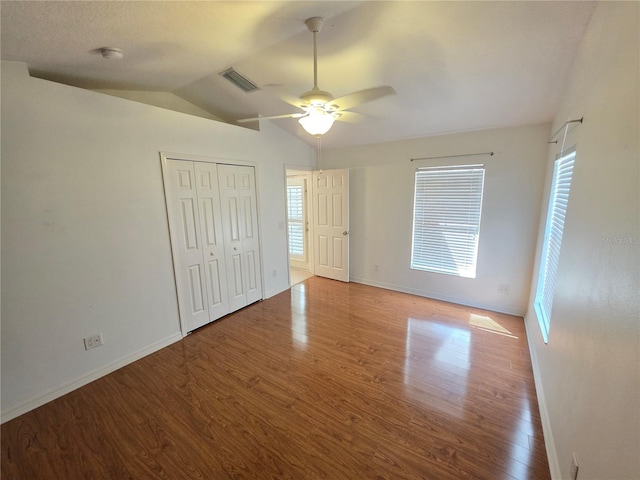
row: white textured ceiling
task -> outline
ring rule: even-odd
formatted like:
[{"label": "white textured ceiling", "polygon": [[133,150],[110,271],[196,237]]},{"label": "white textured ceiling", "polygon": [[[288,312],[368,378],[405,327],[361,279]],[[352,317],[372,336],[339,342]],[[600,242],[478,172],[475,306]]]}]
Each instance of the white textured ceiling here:
[{"label": "white textured ceiling", "polygon": [[[315,2],[106,1],[1,1],[1,45],[2,59],[25,62],[34,76],[92,89],[115,89],[171,92],[230,122],[249,116],[282,114],[298,111],[281,99],[296,97],[313,87],[312,38],[303,21],[309,17],[322,16],[327,20],[318,38],[318,84],[336,97],[370,87],[392,85],[398,94],[357,107],[364,121],[357,123],[338,122],[323,138],[323,149],[488,128],[539,123],[553,119],[575,56],[595,4],[583,1],[483,2],[378,1],[368,2],[319,1]],[[217,74],[232,66],[262,88],[246,95]],[[270,120],[315,146],[315,139],[304,133],[294,119]],[[105,46],[121,47],[124,59],[107,62],[96,51]]]}]

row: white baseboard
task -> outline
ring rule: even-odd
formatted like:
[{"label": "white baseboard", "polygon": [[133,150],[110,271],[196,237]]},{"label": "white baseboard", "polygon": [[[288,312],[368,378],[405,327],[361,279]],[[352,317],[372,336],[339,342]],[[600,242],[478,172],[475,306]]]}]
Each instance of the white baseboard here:
[{"label": "white baseboard", "polygon": [[530,320],[525,315],[525,326],[536,390],[536,394],[539,406],[546,451],[552,480],[562,480],[562,474],[558,459],[548,410],[546,406],[544,391],[541,379],[536,350],[535,350],[531,340],[533,332],[529,331]]},{"label": "white baseboard", "polygon": [[265,300],[272,297],[284,292],[290,289],[290,288],[291,287],[287,286],[286,287],[274,290],[268,291],[270,292],[265,292],[263,299]]},{"label": "white baseboard", "polygon": [[414,289],[397,285],[374,281],[364,278],[350,276],[350,281],[354,282],[386,289],[415,295],[433,299],[481,309],[501,313],[522,317],[524,317],[524,312],[517,308],[492,305],[475,302],[470,302],[464,299],[449,296],[445,296],[422,290]]},{"label": "white baseboard", "polygon": [[88,373],[45,394],[34,397],[6,411],[2,411],[0,415],[1,419],[0,423],[4,423],[45,404],[68,393],[96,380],[122,367],[142,358],[182,339],[183,337],[179,332],[162,340],[137,351],[105,366]]}]

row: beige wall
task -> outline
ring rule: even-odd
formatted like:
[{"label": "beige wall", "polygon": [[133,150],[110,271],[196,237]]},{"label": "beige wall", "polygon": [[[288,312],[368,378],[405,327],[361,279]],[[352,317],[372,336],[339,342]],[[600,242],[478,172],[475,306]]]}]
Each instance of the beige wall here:
[{"label": "beige wall", "polygon": [[[497,311],[521,315],[525,313],[528,299],[545,169],[545,159],[550,125],[540,125],[479,131],[350,148],[323,151],[319,162],[321,168],[350,168],[350,276],[354,281]],[[414,181],[416,167],[481,163],[485,165],[485,180],[476,279],[471,279],[410,269]],[[410,162],[411,158],[440,156],[495,151],[493,156],[443,158]],[[510,293],[506,295],[499,292],[499,284],[510,285]]]},{"label": "beige wall", "polygon": [[[584,123],[570,130],[566,144],[576,146],[576,158],[557,279],[548,345],[543,343],[532,303],[536,288],[533,283],[526,322],[544,421],[551,466],[555,478],[569,478],[572,453],[576,454],[579,465],[579,479],[639,479],[640,475],[640,257],[639,83],[640,4],[636,2],[605,2],[598,5],[584,39],[562,104],[553,126],[554,132],[567,120],[584,116]],[[548,152],[546,198],[555,156],[561,147],[552,144]],[[544,201],[536,254],[540,255],[547,205]]]},{"label": "beige wall", "polygon": [[[180,338],[180,333],[159,152],[169,152],[255,162],[258,184],[265,295],[270,296],[289,288],[285,220],[285,164],[315,166],[315,151],[267,121],[258,132],[115,97],[29,77],[25,65],[3,61],[2,68],[2,393],[2,418],[3,422]],[[84,351],[83,337],[102,331],[105,345],[90,351]]]}]

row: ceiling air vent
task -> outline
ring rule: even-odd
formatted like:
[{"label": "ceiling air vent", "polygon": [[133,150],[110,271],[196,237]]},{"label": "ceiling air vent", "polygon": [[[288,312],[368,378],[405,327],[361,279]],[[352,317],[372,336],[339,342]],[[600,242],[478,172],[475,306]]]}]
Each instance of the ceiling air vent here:
[{"label": "ceiling air vent", "polygon": [[258,86],[236,71],[232,68],[230,68],[220,73],[220,75],[227,79],[236,86],[242,90],[247,93],[257,90],[260,90]]}]

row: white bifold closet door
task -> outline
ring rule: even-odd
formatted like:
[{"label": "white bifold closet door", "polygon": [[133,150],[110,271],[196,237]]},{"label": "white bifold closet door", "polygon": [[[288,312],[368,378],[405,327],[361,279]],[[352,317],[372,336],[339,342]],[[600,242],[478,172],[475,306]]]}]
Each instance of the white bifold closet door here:
[{"label": "white bifold closet door", "polygon": [[[166,196],[182,329],[184,333],[191,331],[262,298],[260,259],[257,234],[255,180],[253,167],[239,166],[225,166],[212,163],[167,159],[165,169]],[[248,185],[254,194],[241,193],[243,188],[228,188],[228,168],[237,171],[238,179],[235,185]],[[245,206],[231,213],[229,198],[233,198],[233,191]],[[250,225],[249,240],[244,242],[248,229],[246,224]],[[245,251],[251,258],[251,267],[246,259]],[[234,258],[235,252],[241,252],[239,260]],[[239,236],[239,241],[226,240]],[[220,179],[220,171],[225,172]],[[226,196],[221,195],[223,189]]]},{"label": "white bifold closet door", "polygon": [[229,165],[218,165],[219,189],[222,213],[226,268],[229,281],[229,300],[232,312],[262,298],[261,277],[261,263],[260,259],[257,214],[257,202],[254,171],[253,167]]}]

